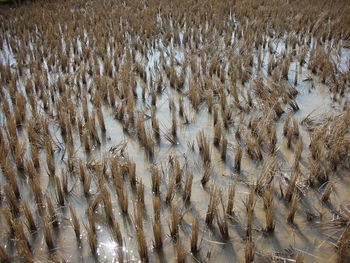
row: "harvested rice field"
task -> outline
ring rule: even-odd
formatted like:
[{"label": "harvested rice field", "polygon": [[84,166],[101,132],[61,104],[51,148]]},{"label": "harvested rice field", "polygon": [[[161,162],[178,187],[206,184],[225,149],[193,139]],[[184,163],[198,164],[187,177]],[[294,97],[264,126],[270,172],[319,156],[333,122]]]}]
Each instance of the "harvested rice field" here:
[{"label": "harvested rice field", "polygon": [[194,262],[350,262],[350,5],[348,0],[123,0],[89,0],[43,1],[39,0],[0,4],[0,262]]}]

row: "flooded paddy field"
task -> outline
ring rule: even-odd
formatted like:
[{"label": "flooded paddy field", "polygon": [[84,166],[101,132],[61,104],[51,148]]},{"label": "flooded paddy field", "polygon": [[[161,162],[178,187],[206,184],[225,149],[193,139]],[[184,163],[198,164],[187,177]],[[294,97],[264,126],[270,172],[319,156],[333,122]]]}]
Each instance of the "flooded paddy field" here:
[{"label": "flooded paddy field", "polygon": [[0,262],[348,262],[350,239],[350,88],[350,5],[344,0],[328,2],[319,0],[277,1],[247,0],[167,1],[163,0],[91,1],[33,1],[11,6],[2,6],[0,17]]}]

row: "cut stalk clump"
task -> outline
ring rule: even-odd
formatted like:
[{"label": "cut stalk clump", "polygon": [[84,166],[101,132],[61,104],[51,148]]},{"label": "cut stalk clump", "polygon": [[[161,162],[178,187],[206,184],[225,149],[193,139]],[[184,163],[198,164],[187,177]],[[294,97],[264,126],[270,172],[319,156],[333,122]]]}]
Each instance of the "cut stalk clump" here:
[{"label": "cut stalk clump", "polygon": [[22,209],[28,223],[28,228],[31,233],[35,233],[37,231],[37,227],[35,222],[33,214],[30,209],[26,201],[22,201]]},{"label": "cut stalk clump", "polygon": [[166,197],[166,204],[170,205],[173,199],[175,194],[174,192],[175,186],[176,188],[176,183],[174,178],[172,177],[170,177],[169,180],[167,192]]},{"label": "cut stalk clump", "polygon": [[48,216],[44,216],[43,220],[42,220],[43,225],[43,229],[44,237],[46,244],[49,250],[51,251],[56,248],[55,247],[53,240],[52,234],[49,223],[49,219]]},{"label": "cut stalk clump", "polygon": [[226,160],[227,150],[228,141],[226,136],[223,136],[222,140],[221,151],[221,159],[225,161]]},{"label": "cut stalk clump", "polygon": [[61,183],[58,176],[55,176],[55,180],[56,194],[57,202],[60,206],[64,206],[65,205],[64,192],[63,194]]},{"label": "cut stalk clump", "polygon": [[326,187],[325,188],[325,189],[321,197],[322,202],[328,202],[330,198],[330,196],[333,190],[334,184],[332,182],[328,182]]},{"label": "cut stalk clump", "polygon": [[234,160],[234,169],[236,172],[240,172],[241,171],[241,167],[242,153],[243,153],[242,149],[238,144],[237,147]]},{"label": "cut stalk clump", "polygon": [[179,238],[178,238],[176,242],[176,251],[177,259],[177,263],[184,263],[185,261],[186,254],[181,242]]},{"label": "cut stalk clump", "polygon": [[299,173],[295,171],[294,171],[291,176],[291,178],[288,185],[285,195],[285,200],[288,202],[290,202],[292,198],[294,191],[295,193],[295,188],[297,180]]},{"label": "cut stalk clump", "polygon": [[184,189],[183,198],[184,202],[189,202],[191,198],[192,186],[193,177],[193,173],[189,172],[188,172],[186,180]]},{"label": "cut stalk clump", "polygon": [[181,217],[176,208],[175,205],[171,204],[170,207],[170,223],[169,225],[170,235],[173,240],[177,240],[178,239],[179,231],[179,227],[181,219]]},{"label": "cut stalk clump", "polygon": [[199,251],[198,243],[198,239],[199,227],[198,219],[195,217],[193,220],[192,225],[191,242],[190,240],[191,248],[191,252],[195,254]]},{"label": "cut stalk clump", "polygon": [[211,172],[211,168],[210,165],[206,164],[204,166],[204,171],[203,175],[201,179],[201,182],[203,186],[207,186],[206,185],[209,181]]},{"label": "cut stalk clump", "polygon": [[297,210],[297,206],[298,200],[299,198],[297,193],[294,193],[292,197],[291,202],[289,206],[289,210],[288,214],[287,221],[289,224],[294,224],[294,220],[295,214]]},{"label": "cut stalk clump", "polygon": [[217,224],[221,235],[222,240],[225,241],[229,238],[229,235],[228,226],[227,218],[224,214],[222,217],[218,214],[220,213],[216,213]]},{"label": "cut stalk clump", "polygon": [[58,227],[60,222],[59,223],[59,218],[52,202],[50,197],[48,195],[47,198],[47,204],[48,214],[50,218],[49,217],[49,222],[51,222],[53,226]]},{"label": "cut stalk clump", "polygon": [[81,239],[81,235],[80,226],[79,220],[77,215],[76,212],[75,208],[70,204],[69,206],[71,217],[72,222],[74,231],[75,233],[76,239],[79,240]]},{"label": "cut stalk clump", "polygon": [[199,152],[201,155],[204,162],[205,163],[210,163],[210,145],[203,131],[200,131],[198,135],[197,136],[197,143],[199,148]]},{"label": "cut stalk clump", "polygon": [[139,204],[144,206],[145,202],[144,194],[145,188],[144,190],[144,185],[142,181],[143,180],[139,180],[137,187],[137,195],[136,197],[137,201]]},{"label": "cut stalk clump", "polygon": [[217,146],[220,144],[221,136],[222,132],[221,127],[221,123],[219,122],[218,121],[214,127],[214,145]]},{"label": "cut stalk clump", "polygon": [[213,186],[213,187],[210,193],[210,197],[205,221],[208,225],[212,225],[212,223],[214,219],[217,212],[218,195],[219,194],[218,191],[219,191],[216,186]]},{"label": "cut stalk clump", "polygon": [[252,237],[252,228],[254,209],[255,203],[254,198],[255,200],[255,187],[251,186],[249,191],[249,195],[247,199],[247,201],[245,205],[246,206],[247,218],[247,222],[246,235],[248,238],[248,239]]},{"label": "cut stalk clump", "polygon": [[226,210],[226,214],[230,216],[232,216],[234,213],[233,208],[234,204],[235,190],[235,184],[230,183],[232,184],[229,185],[228,192],[228,198]]},{"label": "cut stalk clump", "polygon": [[271,185],[265,191],[263,201],[264,199],[265,216],[266,220],[266,224],[265,231],[269,233],[274,232],[275,227],[274,216],[274,189],[273,184],[269,184]]},{"label": "cut stalk clump", "polygon": [[153,242],[154,248],[158,249],[162,248],[163,244],[162,237],[161,228],[160,209],[160,198],[158,197],[153,197],[152,202],[153,200],[153,205],[154,215],[152,227],[153,228],[154,240],[154,244]]},{"label": "cut stalk clump", "polygon": [[138,244],[138,250],[141,262],[145,263],[150,261],[149,260],[148,253],[147,244],[144,232],[142,228],[138,228],[137,226],[136,231],[136,236]]},{"label": "cut stalk clump", "polygon": [[151,166],[151,170],[152,188],[152,192],[156,195],[158,195],[160,193],[160,189],[161,177],[158,168],[154,165]]}]

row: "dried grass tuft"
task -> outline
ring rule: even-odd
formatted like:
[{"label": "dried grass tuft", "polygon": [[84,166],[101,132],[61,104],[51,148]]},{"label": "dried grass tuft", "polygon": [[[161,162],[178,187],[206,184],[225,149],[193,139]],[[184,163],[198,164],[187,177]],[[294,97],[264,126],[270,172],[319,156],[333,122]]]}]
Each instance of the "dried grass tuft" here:
[{"label": "dried grass tuft", "polygon": [[207,211],[205,221],[208,225],[212,225],[212,223],[216,215],[217,211],[218,198],[219,192],[218,188],[214,185],[212,189],[211,189],[209,202]]},{"label": "dried grass tuft", "polygon": [[181,217],[175,205],[171,203],[170,208],[170,223],[169,225],[170,235],[173,240],[177,240],[178,239],[179,231],[179,227],[181,219]]},{"label": "dried grass tuft", "polygon": [[69,207],[72,220],[73,227],[77,240],[80,240],[81,236],[80,225],[78,217],[76,213],[76,211],[74,207],[70,204]]},{"label": "dried grass tuft", "polygon": [[152,192],[157,195],[160,193],[161,176],[160,175],[158,168],[154,165],[152,165],[151,168],[151,174],[152,188]]},{"label": "dried grass tuft", "polygon": [[192,186],[193,177],[193,173],[189,172],[188,172],[186,180],[183,194],[183,198],[184,202],[189,202],[191,198]]},{"label": "dried grass tuft", "polygon": [[176,242],[176,259],[178,263],[184,263],[185,261],[186,254],[181,242],[179,238],[178,238]]},{"label": "dried grass tuft", "polygon": [[202,132],[201,130],[197,136],[197,143],[199,148],[199,152],[201,155],[204,162],[205,163],[210,163],[210,145],[208,140],[204,134],[203,130]]},{"label": "dried grass tuft", "polygon": [[294,193],[292,197],[291,202],[289,206],[289,210],[288,214],[287,221],[289,224],[294,224],[294,220],[295,214],[297,210],[298,198],[299,200],[298,194],[296,193]]},{"label": "dried grass tuft", "polygon": [[232,216],[234,213],[233,208],[234,204],[235,190],[235,184],[231,183],[229,186],[228,191],[228,197],[226,210],[226,214],[230,216]]},{"label": "dried grass tuft", "polygon": [[22,201],[22,209],[28,223],[28,228],[31,233],[35,233],[37,231],[37,227],[35,223],[34,217],[26,201]]},{"label": "dried grass tuft", "polygon": [[198,219],[195,217],[193,220],[192,225],[191,242],[190,240],[191,246],[191,252],[195,254],[199,251],[198,244],[198,240],[199,226]]},{"label": "dried grass tuft", "polygon": [[55,249],[55,245],[53,239],[51,229],[50,230],[49,218],[48,216],[44,216],[42,220],[43,229],[44,237],[46,244],[49,250],[51,251]]}]

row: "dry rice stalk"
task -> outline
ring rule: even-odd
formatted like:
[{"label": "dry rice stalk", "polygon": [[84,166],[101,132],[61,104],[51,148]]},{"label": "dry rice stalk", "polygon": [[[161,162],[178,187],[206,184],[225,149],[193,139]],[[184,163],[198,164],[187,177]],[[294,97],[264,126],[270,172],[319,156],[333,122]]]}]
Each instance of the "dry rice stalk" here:
[{"label": "dry rice stalk", "polygon": [[226,214],[230,216],[232,216],[234,213],[233,209],[235,193],[235,184],[231,183],[229,186],[228,191],[228,198],[226,210]]},{"label": "dry rice stalk", "polygon": [[215,128],[216,123],[217,125],[218,119],[218,109],[216,106],[214,109],[213,118],[213,122]]},{"label": "dry rice stalk", "polygon": [[170,222],[169,226],[170,234],[171,238],[174,240],[178,239],[179,230],[179,226],[181,218],[179,213],[178,212],[176,207],[174,206],[176,205],[171,204],[170,207]]},{"label": "dry rice stalk", "polygon": [[95,256],[97,255],[97,236],[96,234],[91,227],[91,225],[87,226],[86,227],[88,241],[88,245],[89,244],[92,255]]},{"label": "dry rice stalk", "polygon": [[229,235],[228,226],[227,218],[224,214],[222,217],[218,214],[220,213],[216,213],[217,224],[223,241],[226,241],[229,237]]},{"label": "dry rice stalk", "polygon": [[104,133],[106,132],[106,128],[104,119],[103,114],[101,110],[102,109],[98,109],[97,111],[97,115],[99,124],[100,127],[102,132]]},{"label": "dry rice stalk", "polygon": [[288,133],[288,132],[290,129],[289,124],[291,117],[291,116],[292,115],[288,114],[285,119],[283,129],[283,136],[284,136],[286,137]]},{"label": "dry rice stalk", "polygon": [[141,179],[139,179],[139,182],[137,186],[137,201],[140,205],[144,206],[145,202],[144,201],[144,185]]},{"label": "dry rice stalk", "polygon": [[270,131],[270,139],[269,150],[270,154],[274,154],[275,153],[277,149],[276,144],[277,146],[277,139],[276,126],[277,125],[273,124]]},{"label": "dry rice stalk", "polygon": [[161,176],[160,176],[158,168],[154,165],[152,165],[151,168],[151,172],[152,188],[152,192],[156,195],[158,195],[160,192],[160,190]]},{"label": "dry rice stalk", "polygon": [[80,240],[81,237],[80,226],[79,220],[77,216],[75,208],[70,204],[69,207],[71,215],[73,226],[73,227],[77,240]]},{"label": "dry rice stalk", "polygon": [[227,140],[226,136],[223,136],[222,141],[221,152],[221,156],[222,160],[226,160],[227,148],[228,141]]},{"label": "dry rice stalk", "polygon": [[42,221],[43,225],[43,230],[45,241],[49,250],[52,251],[55,247],[52,236],[51,229],[50,231],[49,218],[46,216],[44,216]]},{"label": "dry rice stalk", "polygon": [[289,213],[287,218],[287,222],[291,224],[295,223],[294,222],[294,217],[297,210],[298,196],[297,192],[296,194],[295,192],[292,197],[292,198],[289,208]]},{"label": "dry rice stalk", "polygon": [[214,145],[217,146],[220,144],[221,136],[222,132],[221,127],[221,123],[219,122],[218,121],[214,127]]},{"label": "dry rice stalk", "polygon": [[287,146],[289,150],[291,147],[293,136],[293,130],[291,126],[287,132],[287,137],[286,135],[287,141]]},{"label": "dry rice stalk", "polygon": [[136,163],[134,162],[128,162],[127,167],[128,165],[128,173],[131,186],[134,187],[136,186],[136,181],[137,183],[136,176]]},{"label": "dry rice stalk", "polygon": [[234,169],[236,172],[240,172],[241,171],[241,167],[242,153],[242,149],[238,144],[234,160]]},{"label": "dry rice stalk", "polygon": [[154,241],[154,247],[158,249],[162,247],[162,242],[161,229],[160,224],[161,226],[160,213],[160,198],[158,197],[153,197],[152,201],[153,205],[154,217],[153,223]]},{"label": "dry rice stalk", "polygon": [[174,196],[174,190],[176,185],[175,181],[176,180],[172,177],[169,178],[168,188],[166,196],[166,204],[170,205],[172,200],[173,200]]},{"label": "dry rice stalk", "polygon": [[181,97],[179,97],[179,115],[182,119],[184,116],[184,111],[183,98]]},{"label": "dry rice stalk", "polygon": [[248,238],[248,239],[252,237],[252,230],[253,216],[255,203],[254,198],[255,200],[255,187],[251,186],[249,192],[248,200],[247,201],[245,205],[246,206],[247,216],[247,224],[246,235]]},{"label": "dry rice stalk", "polygon": [[251,236],[249,236],[246,241],[245,252],[245,261],[246,263],[250,263],[254,262],[254,251],[255,247]]},{"label": "dry rice stalk", "polygon": [[54,152],[52,148],[52,139],[48,136],[45,141],[46,154],[47,160],[47,166],[49,171],[49,175],[52,176],[56,175],[55,174],[55,167]]},{"label": "dry rice stalk", "polygon": [[302,252],[298,253],[298,254],[295,261],[297,263],[303,263],[304,261],[304,253],[300,253]]},{"label": "dry rice stalk", "polygon": [[207,211],[206,216],[205,222],[209,225],[211,225],[215,217],[217,211],[218,195],[219,194],[218,191],[219,191],[215,185],[214,185],[210,193],[210,197]]},{"label": "dry rice stalk", "polygon": [[15,232],[14,227],[13,215],[10,210],[7,206],[6,206],[2,208],[2,211],[3,217],[5,220],[10,230],[10,235],[13,236]]},{"label": "dry rice stalk", "polygon": [[337,242],[338,254],[338,258],[337,262],[345,262],[344,259],[347,258],[349,252],[348,251],[348,244],[350,237],[350,224],[349,222],[339,238]]},{"label": "dry rice stalk", "polygon": [[286,191],[285,196],[285,200],[289,202],[291,201],[293,194],[295,191],[295,187],[299,173],[295,171],[293,171],[291,178]]},{"label": "dry rice stalk", "polygon": [[332,182],[328,182],[326,187],[323,193],[321,198],[322,202],[326,202],[328,201],[333,190],[333,188],[334,184]]},{"label": "dry rice stalk", "polygon": [[23,227],[21,222],[18,219],[16,223],[15,221],[14,224],[13,223],[15,233],[16,241],[17,248],[20,253],[21,254],[24,261],[29,263],[34,263],[33,255],[31,251],[31,247],[29,242],[24,233]]},{"label": "dry rice stalk", "polygon": [[6,184],[4,187],[4,191],[5,193],[6,199],[10,208],[12,214],[16,216],[19,215],[20,210],[19,208],[19,204],[14,192],[13,191],[10,185]]},{"label": "dry rice stalk", "polygon": [[111,223],[113,219],[113,212],[111,199],[110,194],[106,187],[104,185],[101,190],[102,199],[104,204],[104,208],[106,217],[107,218],[109,223]]},{"label": "dry rice stalk", "polygon": [[118,188],[116,189],[119,203],[121,209],[124,214],[128,214],[128,196],[127,192],[122,189],[124,188]]},{"label": "dry rice stalk", "polygon": [[24,199],[22,202],[22,209],[28,223],[28,228],[31,233],[33,233],[37,231],[37,227],[35,223],[34,217],[26,201]]},{"label": "dry rice stalk", "polygon": [[15,237],[17,240],[21,242],[21,240],[30,251],[31,248],[30,243],[25,234],[24,230],[23,225],[20,219],[15,219],[13,222],[13,226]]},{"label": "dry rice stalk", "polygon": [[89,225],[89,228],[95,235],[96,233],[95,220],[94,215],[94,211],[92,207],[91,208],[91,204],[89,204],[89,206],[86,211],[86,213]]},{"label": "dry rice stalk", "polygon": [[152,228],[153,228],[154,240],[153,245],[155,249],[161,249],[163,245],[161,229],[161,227],[160,216],[159,218],[155,217],[153,221]]},{"label": "dry rice stalk", "polygon": [[57,213],[49,196],[47,196],[47,205],[48,213],[50,217],[49,223],[50,222],[51,222],[53,226],[57,227],[59,224],[59,219]]},{"label": "dry rice stalk", "polygon": [[298,167],[299,169],[299,164],[301,157],[303,149],[303,141],[301,136],[299,136],[299,139],[298,139],[295,151],[294,161],[294,165],[293,165],[295,170],[299,170]]},{"label": "dry rice stalk", "polygon": [[173,140],[176,141],[177,133],[177,127],[176,116],[175,111],[173,111],[172,116],[172,120],[171,133],[173,137]]},{"label": "dry rice stalk", "polygon": [[209,182],[211,171],[210,165],[206,164],[208,165],[204,165],[204,170],[205,168],[201,181],[202,185],[204,186]]},{"label": "dry rice stalk", "polygon": [[262,157],[262,152],[261,147],[256,137],[253,137],[253,136],[249,134],[246,141],[247,148],[247,152],[249,156],[253,159],[260,160],[262,160],[263,156]]},{"label": "dry rice stalk", "polygon": [[154,111],[152,111],[151,120],[153,133],[154,135],[154,137],[159,143],[160,139],[160,134],[159,123],[157,119]]},{"label": "dry rice stalk", "polygon": [[183,197],[184,202],[188,202],[190,201],[192,188],[193,174],[190,172],[189,171],[186,179],[184,190]]},{"label": "dry rice stalk", "polygon": [[193,220],[192,226],[191,243],[191,252],[195,254],[197,253],[199,249],[198,246],[198,240],[199,226],[198,219],[195,217]]},{"label": "dry rice stalk", "polygon": [[39,212],[41,212],[43,207],[43,192],[41,187],[39,178],[38,177],[34,177],[28,181],[34,195],[34,198],[36,202]]},{"label": "dry rice stalk", "polygon": [[57,201],[60,206],[64,206],[65,204],[64,195],[62,190],[61,183],[58,176],[55,176],[56,195]]},{"label": "dry rice stalk", "polygon": [[274,188],[273,184],[269,184],[271,185],[265,190],[263,201],[264,199],[265,216],[266,220],[266,224],[265,231],[270,233],[274,231],[275,227],[274,218]]},{"label": "dry rice stalk", "polygon": [[119,224],[114,216],[113,216],[110,225],[111,223],[111,226],[113,234],[114,237],[119,246],[122,246],[123,242],[123,240]]},{"label": "dry rice stalk", "polygon": [[186,254],[181,242],[179,238],[178,238],[176,242],[176,248],[177,262],[180,263],[184,263],[185,261]]},{"label": "dry rice stalk", "polygon": [[204,162],[205,163],[210,163],[210,145],[206,137],[205,136],[203,131],[200,131],[198,135],[197,136],[197,142],[199,149],[199,151],[201,155]]},{"label": "dry rice stalk", "polygon": [[180,166],[180,163],[177,157],[174,158],[173,176],[175,179],[175,183],[178,184],[181,182],[182,176],[182,170]]},{"label": "dry rice stalk", "polygon": [[142,228],[138,228],[137,226],[136,231],[136,236],[138,244],[138,250],[141,262],[148,262],[149,260],[148,256],[148,252],[146,240],[144,232]]}]

